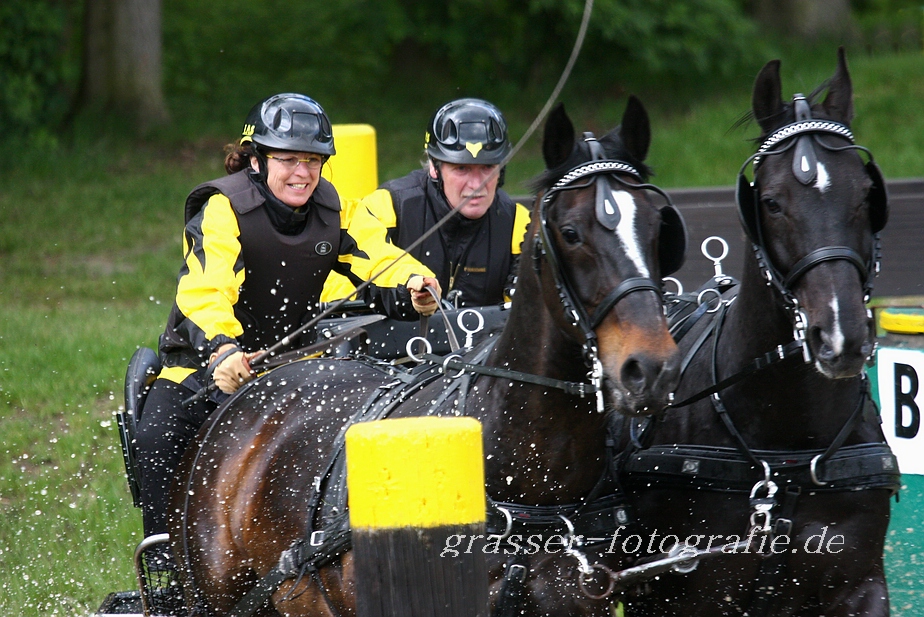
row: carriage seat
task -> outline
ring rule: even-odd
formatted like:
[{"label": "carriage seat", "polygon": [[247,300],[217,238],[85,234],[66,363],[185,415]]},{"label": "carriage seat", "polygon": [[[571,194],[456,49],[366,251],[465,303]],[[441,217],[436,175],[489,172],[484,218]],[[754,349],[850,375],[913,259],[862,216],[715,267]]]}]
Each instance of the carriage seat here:
[{"label": "carriage seat", "polygon": [[117,414],[120,437],[127,478],[133,501],[134,507],[141,507],[140,492],[140,471],[136,463],[135,437],[138,423],[148,391],[162,368],[158,354],[150,348],[142,347],[135,351],[129,362],[125,376],[124,395],[124,409]]}]

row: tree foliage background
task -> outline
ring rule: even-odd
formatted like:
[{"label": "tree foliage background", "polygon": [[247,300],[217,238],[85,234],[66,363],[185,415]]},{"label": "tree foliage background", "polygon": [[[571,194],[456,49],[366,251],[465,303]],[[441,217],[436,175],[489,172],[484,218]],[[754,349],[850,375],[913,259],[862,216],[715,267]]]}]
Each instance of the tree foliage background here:
[{"label": "tree foliage background", "polygon": [[[454,89],[491,93],[491,98],[506,99],[536,90],[557,77],[570,52],[585,3],[581,0],[453,0],[449,2],[421,2],[414,0],[336,0],[288,5],[281,22],[278,3],[256,3],[245,0],[195,3],[165,0],[165,56],[166,90],[173,96],[189,96],[224,103],[241,98],[252,102],[269,93],[288,88],[310,92],[320,100],[335,99],[348,106],[374,106],[377,93],[410,84],[429,92]],[[578,73],[583,84],[609,87],[640,73],[729,72],[737,67],[754,29],[737,0],[697,0],[680,4],[670,0],[597,0],[585,48],[587,60],[581,62]]]},{"label": "tree foliage background", "polygon": [[[426,98],[426,107],[434,107],[461,92],[488,97],[504,105],[527,96],[546,94],[567,60],[584,8],[584,0],[448,0],[440,3],[415,0],[326,0],[322,3],[237,0],[162,0],[163,89],[176,125],[204,130],[237,122],[243,110],[264,95],[284,90],[307,92],[331,108],[333,100],[341,118],[360,112],[373,115],[402,96]],[[596,0],[585,47],[568,88],[575,93],[621,92],[657,83],[679,84],[749,75],[769,56],[754,17],[764,0]],[[8,136],[51,142],[69,117],[79,84],[85,0],[6,0],[0,4],[0,120]],[[920,8],[918,0],[851,0],[858,39],[868,46],[920,45]]]}]

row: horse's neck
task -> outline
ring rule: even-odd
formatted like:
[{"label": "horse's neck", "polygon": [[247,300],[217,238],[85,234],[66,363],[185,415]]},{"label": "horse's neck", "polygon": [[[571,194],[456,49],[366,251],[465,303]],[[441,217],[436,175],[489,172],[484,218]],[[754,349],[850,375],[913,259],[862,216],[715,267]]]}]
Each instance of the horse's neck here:
[{"label": "horse's neck", "polygon": [[[579,398],[557,389],[501,378],[479,381],[468,407],[484,424],[487,486],[489,495],[495,500],[536,504],[574,502],[586,496],[603,473],[605,462],[605,416],[595,412],[593,397]],[[488,363],[516,371],[566,381],[586,382],[586,369],[581,358],[581,349],[553,324],[538,302],[515,305]]]},{"label": "horse's neck", "polygon": [[[857,379],[832,380],[820,374],[812,363],[805,363],[800,355],[758,371],[721,394],[721,399],[735,425],[752,448],[776,449],[785,447],[801,449],[823,447],[830,442],[853,411],[858,399],[859,383]],[[717,380],[725,379],[751,364],[757,357],[794,341],[792,323],[782,307],[781,300],[775,291],[767,286],[755,266],[745,269],[737,300],[730,306],[719,336],[718,347],[714,355],[710,345],[708,352],[710,375],[713,361],[718,366]],[[721,424],[720,420],[714,419],[713,424]]]}]

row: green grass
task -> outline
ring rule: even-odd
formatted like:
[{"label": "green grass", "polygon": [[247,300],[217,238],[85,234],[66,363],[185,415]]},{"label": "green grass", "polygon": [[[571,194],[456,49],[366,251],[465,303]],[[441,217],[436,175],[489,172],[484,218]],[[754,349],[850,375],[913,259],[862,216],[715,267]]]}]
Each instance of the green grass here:
[{"label": "green grass", "polygon": [[[134,587],[130,556],[141,532],[139,512],[132,507],[124,478],[114,415],[120,407],[124,367],[137,345],[154,346],[169,311],[179,261],[183,200],[192,186],[221,174],[221,147],[240,127],[228,126],[224,135],[193,133],[188,127],[134,143],[102,125],[83,125],[56,150],[14,153],[3,166],[0,201],[0,456],[0,613],[24,616],[85,614],[96,609],[107,592]],[[687,85],[680,96],[667,84],[640,85],[638,92],[651,112],[654,138],[649,159],[657,171],[656,182],[665,187],[731,185],[743,159],[753,150],[756,127],[730,128],[748,108],[753,73],[730,84]],[[858,113],[854,127],[859,143],[871,147],[888,178],[921,176],[924,162],[924,55],[850,57]],[[409,92],[407,99],[377,101],[368,114],[354,113],[335,122],[371,122],[378,130],[380,181],[405,173],[419,164],[423,128],[433,109],[424,109]],[[592,129],[599,134],[619,122],[626,97],[604,96],[589,99],[566,89],[564,99],[578,130]],[[834,49],[783,58],[784,94],[809,90],[834,71]],[[508,168],[508,190],[524,194],[523,182],[541,169],[541,129]],[[520,137],[544,101],[539,97],[505,107],[514,138]],[[324,102],[330,112],[337,102]]]}]

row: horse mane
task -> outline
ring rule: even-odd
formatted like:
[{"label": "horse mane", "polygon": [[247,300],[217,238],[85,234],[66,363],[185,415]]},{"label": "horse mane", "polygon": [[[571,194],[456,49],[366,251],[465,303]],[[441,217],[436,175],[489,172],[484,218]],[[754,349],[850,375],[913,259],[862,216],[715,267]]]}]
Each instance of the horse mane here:
[{"label": "horse mane", "polygon": [[[571,154],[560,164],[544,171],[537,175],[526,183],[529,190],[534,194],[548,190],[569,171],[582,164],[591,160],[590,147],[580,138],[575,141]],[[632,165],[641,175],[643,181],[647,182],[650,177],[654,175],[653,170],[642,161],[633,156],[624,145],[619,135],[619,126],[597,140],[603,147],[606,159],[618,160]]]}]

